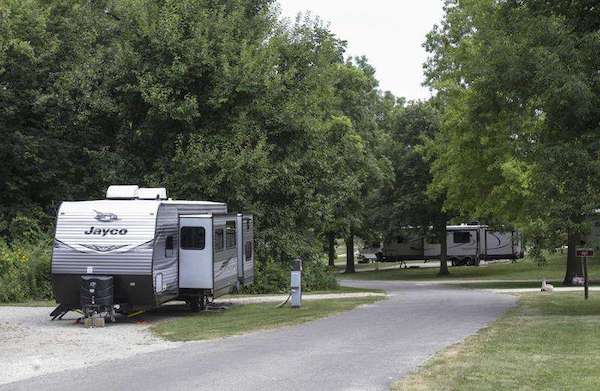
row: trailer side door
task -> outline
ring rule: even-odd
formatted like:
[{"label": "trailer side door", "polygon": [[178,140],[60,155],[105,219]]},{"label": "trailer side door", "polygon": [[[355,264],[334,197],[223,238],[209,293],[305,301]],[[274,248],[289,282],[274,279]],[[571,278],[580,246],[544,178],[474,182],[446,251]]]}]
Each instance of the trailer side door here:
[{"label": "trailer side door", "polygon": [[244,285],[249,285],[253,283],[254,273],[254,265],[253,224],[253,216],[244,216],[241,230],[243,233],[243,273],[244,277],[243,281]]},{"label": "trailer side door", "polygon": [[179,221],[179,240],[180,245],[179,252],[179,287],[193,289],[213,289],[213,236],[212,238],[213,227],[212,216],[208,215],[201,216],[196,215],[194,216],[180,216]]},{"label": "trailer side door", "polygon": [[457,257],[469,257],[475,259],[478,254],[478,239],[476,230],[468,229],[447,230],[447,255]]},{"label": "trailer side door", "polygon": [[243,230],[244,222],[243,213],[238,213],[236,219],[236,224],[237,246],[237,262],[238,264],[237,268],[238,276],[238,281],[243,285],[244,279],[244,228]]},{"label": "trailer side door", "polygon": [[237,242],[237,219],[236,215],[224,215],[214,217],[214,256],[214,281],[213,296],[216,297],[233,291],[238,285],[238,265]]}]

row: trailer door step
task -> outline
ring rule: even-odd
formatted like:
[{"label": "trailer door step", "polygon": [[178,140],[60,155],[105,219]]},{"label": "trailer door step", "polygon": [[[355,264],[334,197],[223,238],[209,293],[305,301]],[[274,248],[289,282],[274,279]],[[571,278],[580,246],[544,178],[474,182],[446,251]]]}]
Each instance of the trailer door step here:
[{"label": "trailer door step", "polygon": [[69,307],[63,304],[59,304],[50,314],[51,320],[56,320],[58,317],[59,321],[66,313],[70,312],[72,308]]}]

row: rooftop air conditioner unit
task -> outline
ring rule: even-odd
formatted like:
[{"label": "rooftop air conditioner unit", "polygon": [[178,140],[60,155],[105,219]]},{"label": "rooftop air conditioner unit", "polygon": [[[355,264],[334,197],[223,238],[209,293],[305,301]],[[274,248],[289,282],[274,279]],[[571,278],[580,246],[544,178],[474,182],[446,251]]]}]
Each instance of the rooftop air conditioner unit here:
[{"label": "rooftop air conditioner unit", "polygon": [[139,185],[111,185],[107,190],[106,195],[106,199],[135,199],[138,197]]},{"label": "rooftop air conditioner unit", "polygon": [[140,188],[138,191],[138,199],[149,200],[166,200],[167,198],[167,193],[165,188]]}]

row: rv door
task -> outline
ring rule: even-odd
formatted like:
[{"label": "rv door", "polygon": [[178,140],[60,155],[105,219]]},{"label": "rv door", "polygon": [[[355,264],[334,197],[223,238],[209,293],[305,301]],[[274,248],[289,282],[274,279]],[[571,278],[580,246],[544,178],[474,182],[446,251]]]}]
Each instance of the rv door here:
[{"label": "rv door", "polygon": [[243,265],[244,257],[244,249],[243,245],[244,241],[243,236],[243,214],[238,213],[236,217],[236,226],[237,232],[236,230],[237,242],[237,260],[238,264],[237,268],[238,274],[238,279],[241,284],[243,284],[244,278],[244,263]]},{"label": "rv door", "polygon": [[447,252],[448,256],[461,257],[468,257],[474,260],[478,254],[478,240],[479,238],[476,230],[466,229],[460,229],[456,230],[447,230]]},{"label": "rv door", "polygon": [[212,216],[208,215],[195,215],[193,216],[180,216],[179,221],[180,248],[179,251],[179,288],[202,289],[213,289],[213,261]]},{"label": "rv door", "polygon": [[243,236],[243,258],[244,280],[244,285],[249,285],[253,283],[254,277],[254,237],[253,220],[252,216],[244,216],[243,227],[242,226]]},{"label": "rv door", "polygon": [[252,216],[244,215],[240,213],[237,216],[237,233],[236,231],[237,239],[238,275],[238,279],[242,285],[248,285],[253,282],[254,272],[253,240],[253,227]]}]

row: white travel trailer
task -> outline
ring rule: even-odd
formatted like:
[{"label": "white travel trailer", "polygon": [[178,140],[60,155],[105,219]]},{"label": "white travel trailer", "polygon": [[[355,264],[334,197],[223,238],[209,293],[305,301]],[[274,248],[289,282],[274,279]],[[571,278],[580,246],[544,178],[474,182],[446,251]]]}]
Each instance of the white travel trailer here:
[{"label": "white travel trailer", "polygon": [[[447,256],[452,265],[478,265],[481,260],[506,259],[515,259],[523,257],[522,237],[517,231],[508,231],[504,232],[491,230],[487,225],[471,224],[472,225],[463,224],[447,226]],[[407,229],[398,234],[385,239],[381,258],[385,261],[395,261],[439,259],[440,253],[440,244],[433,234],[429,235],[422,235],[411,229]]]},{"label": "white travel trailer", "polygon": [[105,200],[63,202],[58,212],[52,261],[53,288],[58,307],[50,316],[57,317],[72,309],[83,309],[85,313],[103,313],[113,317],[115,311],[128,312],[152,308],[174,299],[186,300],[194,311],[203,307],[208,298],[223,295],[253,282],[254,268],[253,241],[253,216],[237,213],[228,215],[227,204],[207,201],[182,201],[167,199],[165,189],[138,188],[138,186],[110,186]]}]

